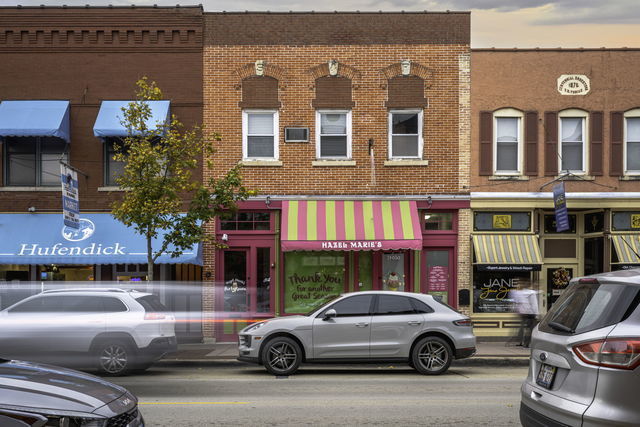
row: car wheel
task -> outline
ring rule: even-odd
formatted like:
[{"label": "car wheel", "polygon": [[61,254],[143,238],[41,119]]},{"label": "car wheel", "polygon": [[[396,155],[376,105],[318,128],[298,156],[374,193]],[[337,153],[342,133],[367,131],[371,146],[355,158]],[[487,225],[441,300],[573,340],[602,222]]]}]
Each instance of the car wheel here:
[{"label": "car wheel", "polygon": [[118,340],[102,342],[97,348],[96,355],[98,368],[102,374],[113,376],[123,375],[129,372],[134,366],[134,354],[132,349],[125,341]]},{"label": "car wheel", "polygon": [[452,361],[453,355],[450,345],[440,337],[430,336],[420,339],[413,348],[411,360],[414,368],[420,373],[426,375],[438,375],[446,372]]},{"label": "car wheel", "polygon": [[302,353],[298,344],[293,339],[286,337],[277,337],[268,341],[265,346],[262,356],[262,362],[268,372],[274,375],[290,375],[296,372],[301,362],[301,357]]}]

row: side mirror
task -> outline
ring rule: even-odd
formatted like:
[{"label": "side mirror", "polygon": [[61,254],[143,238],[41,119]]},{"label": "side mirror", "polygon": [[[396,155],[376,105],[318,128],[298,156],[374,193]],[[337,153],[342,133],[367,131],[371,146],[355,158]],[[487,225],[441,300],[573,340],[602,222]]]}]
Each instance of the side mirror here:
[{"label": "side mirror", "polygon": [[335,309],[328,309],[324,314],[323,320],[325,321],[336,317],[337,315],[337,313]]}]

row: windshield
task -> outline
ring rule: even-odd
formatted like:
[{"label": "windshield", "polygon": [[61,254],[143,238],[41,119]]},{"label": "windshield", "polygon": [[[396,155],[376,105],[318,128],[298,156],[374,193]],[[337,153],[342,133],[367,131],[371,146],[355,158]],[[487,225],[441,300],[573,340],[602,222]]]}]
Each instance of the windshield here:
[{"label": "windshield", "polygon": [[325,307],[341,296],[342,295],[327,295],[326,297],[320,300],[318,305],[309,312],[304,315],[306,316],[310,316],[314,313],[320,309]]}]

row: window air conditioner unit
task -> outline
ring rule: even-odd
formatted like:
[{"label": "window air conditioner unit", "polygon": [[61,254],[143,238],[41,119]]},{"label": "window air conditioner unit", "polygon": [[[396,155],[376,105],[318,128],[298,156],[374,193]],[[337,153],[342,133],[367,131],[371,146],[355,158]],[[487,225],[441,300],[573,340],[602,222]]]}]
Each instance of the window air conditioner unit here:
[{"label": "window air conditioner unit", "polygon": [[285,142],[309,142],[309,128],[305,127],[285,127]]}]

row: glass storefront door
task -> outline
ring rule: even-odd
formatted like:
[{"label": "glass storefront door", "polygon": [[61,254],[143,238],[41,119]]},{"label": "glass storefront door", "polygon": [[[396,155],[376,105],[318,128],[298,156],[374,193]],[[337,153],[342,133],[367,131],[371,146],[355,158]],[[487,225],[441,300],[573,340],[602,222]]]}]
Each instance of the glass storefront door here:
[{"label": "glass storefront door", "polygon": [[218,315],[216,337],[221,341],[232,341],[236,339],[238,331],[248,324],[257,320],[273,316],[273,310],[271,286],[271,272],[272,256],[270,247],[252,247],[248,248],[235,248],[222,250],[219,280],[216,289],[216,311]]},{"label": "glass storefront door", "polygon": [[427,288],[422,291],[441,299],[443,302],[451,304],[454,301],[449,301],[449,292],[454,289],[452,281],[453,279],[452,268],[451,270],[453,251],[449,248],[429,248],[425,250],[423,274],[423,282]]},{"label": "glass storefront door", "polygon": [[570,280],[578,274],[578,264],[549,265],[545,264],[543,271],[545,272],[546,276],[544,283],[546,283],[546,291],[547,303],[546,310],[548,311],[562,294],[568,285]]}]

